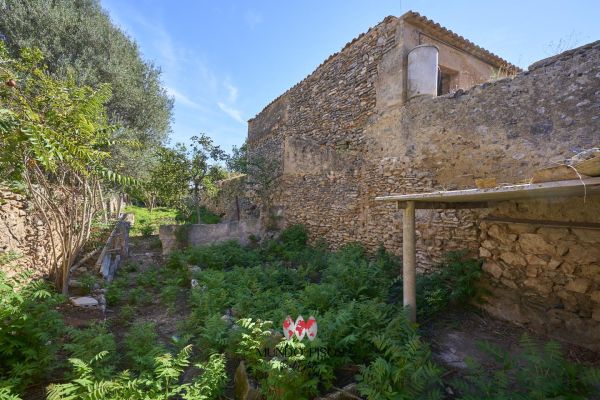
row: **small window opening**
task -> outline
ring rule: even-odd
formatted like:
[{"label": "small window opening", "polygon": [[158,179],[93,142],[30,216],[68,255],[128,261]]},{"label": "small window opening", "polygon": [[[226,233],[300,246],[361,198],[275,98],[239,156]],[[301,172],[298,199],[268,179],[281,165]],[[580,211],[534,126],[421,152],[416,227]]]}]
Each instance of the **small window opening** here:
[{"label": "small window opening", "polygon": [[447,94],[457,90],[458,88],[458,72],[441,66],[438,69],[438,77],[437,94],[438,96]]}]

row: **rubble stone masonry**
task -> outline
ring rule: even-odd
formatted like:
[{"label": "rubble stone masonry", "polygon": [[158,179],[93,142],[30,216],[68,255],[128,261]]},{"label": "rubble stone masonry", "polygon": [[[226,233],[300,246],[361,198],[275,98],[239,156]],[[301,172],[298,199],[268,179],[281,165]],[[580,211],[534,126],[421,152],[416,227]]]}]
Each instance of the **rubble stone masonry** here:
[{"label": "rubble stone masonry", "polygon": [[18,258],[4,265],[0,265],[0,270],[6,273],[10,276],[27,270],[39,274],[47,273],[46,261],[47,237],[42,220],[36,217],[29,207],[25,197],[19,194],[15,193],[4,187],[0,187],[0,257],[6,257],[12,254],[18,256]]},{"label": "rubble stone masonry", "polygon": [[[582,150],[597,146],[600,141],[600,42],[595,42],[537,63],[515,76],[485,83],[436,98],[416,98],[407,102],[390,100],[390,89],[397,85],[394,61],[402,65],[401,31],[397,19],[388,18],[323,63],[314,73],[285,93],[249,122],[248,144],[251,153],[279,159],[281,177],[273,193],[273,204],[281,208],[286,224],[306,224],[313,239],[324,238],[334,249],[347,242],[359,241],[372,251],[381,245],[399,255],[402,248],[402,216],[393,204],[374,202],[376,196],[474,187],[474,178],[495,178],[501,183],[516,183],[529,179],[536,169],[554,165]],[[600,239],[597,231],[585,228],[536,226],[536,220],[600,223],[600,201],[595,197],[545,202],[510,202],[488,210],[417,210],[417,266],[424,273],[440,262],[444,253],[456,249],[469,249],[483,257],[493,294],[487,307],[494,314],[600,350]],[[486,221],[499,216],[535,220],[527,224],[509,224]],[[567,334],[577,327],[578,336]]]}]

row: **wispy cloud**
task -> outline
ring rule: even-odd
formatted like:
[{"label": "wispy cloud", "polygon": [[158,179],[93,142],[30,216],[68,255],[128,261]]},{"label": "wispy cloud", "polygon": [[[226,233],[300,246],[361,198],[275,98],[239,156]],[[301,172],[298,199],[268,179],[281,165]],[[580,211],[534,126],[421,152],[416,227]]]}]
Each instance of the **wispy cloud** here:
[{"label": "wispy cloud", "polygon": [[248,10],[244,15],[244,19],[246,23],[250,29],[254,29],[257,25],[263,22],[263,20],[262,15],[252,10]]},{"label": "wispy cloud", "polygon": [[239,91],[237,87],[231,83],[231,81],[229,77],[227,77],[223,83],[228,92],[228,98],[229,102],[234,103],[237,99]]},{"label": "wispy cloud", "polygon": [[202,111],[207,112],[208,110],[206,107],[194,101],[184,94],[177,90],[171,87],[167,86],[166,85],[165,89],[169,95],[173,97],[175,101],[184,106]]},{"label": "wispy cloud", "polygon": [[[201,131],[212,134],[217,143],[229,146],[243,139],[246,124],[243,108],[240,104],[240,91],[229,71],[218,68],[208,54],[204,54],[202,47],[192,47],[172,34],[167,25],[155,14],[148,13],[116,0],[105,0],[115,4],[111,7],[111,15],[127,33],[140,41],[140,48],[143,52],[143,56],[152,60],[162,69],[162,79],[167,93],[175,100],[173,130],[173,141],[185,141],[196,132]],[[259,14],[250,12],[244,16],[245,22],[252,28],[261,22],[262,18]]]},{"label": "wispy cloud", "polygon": [[242,124],[246,124],[246,121],[242,118],[241,111],[235,108],[228,106],[222,102],[218,102],[217,104],[220,109],[232,118]]}]

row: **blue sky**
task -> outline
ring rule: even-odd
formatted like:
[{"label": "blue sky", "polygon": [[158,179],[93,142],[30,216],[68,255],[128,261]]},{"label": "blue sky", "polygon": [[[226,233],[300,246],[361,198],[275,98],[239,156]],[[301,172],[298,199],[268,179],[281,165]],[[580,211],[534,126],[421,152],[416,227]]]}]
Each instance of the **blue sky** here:
[{"label": "blue sky", "polygon": [[144,57],[162,68],[164,85],[175,100],[172,142],[183,142],[199,132],[205,132],[227,151],[234,145],[242,145],[247,133],[246,121],[254,116],[271,101],[310,73],[331,54],[338,51],[349,41],[390,15],[398,16],[409,10],[416,11],[523,68],[535,61],[553,54],[559,49],[566,49],[600,39],[600,1],[452,1],[404,0],[286,1],[100,0],[114,22],[137,42]]}]

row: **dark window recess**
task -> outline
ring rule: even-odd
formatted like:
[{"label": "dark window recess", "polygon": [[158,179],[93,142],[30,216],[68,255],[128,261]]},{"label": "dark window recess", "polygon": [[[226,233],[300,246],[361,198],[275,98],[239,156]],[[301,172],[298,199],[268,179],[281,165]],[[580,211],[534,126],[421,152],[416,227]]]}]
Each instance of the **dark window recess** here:
[{"label": "dark window recess", "polygon": [[458,72],[441,67],[438,70],[438,77],[437,94],[438,96],[450,93],[458,88]]}]

